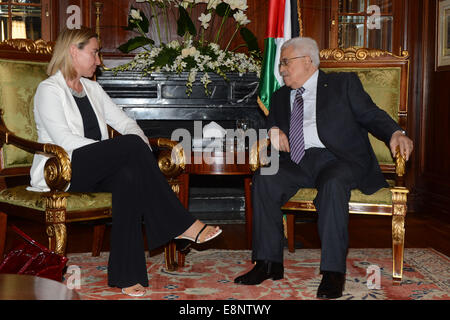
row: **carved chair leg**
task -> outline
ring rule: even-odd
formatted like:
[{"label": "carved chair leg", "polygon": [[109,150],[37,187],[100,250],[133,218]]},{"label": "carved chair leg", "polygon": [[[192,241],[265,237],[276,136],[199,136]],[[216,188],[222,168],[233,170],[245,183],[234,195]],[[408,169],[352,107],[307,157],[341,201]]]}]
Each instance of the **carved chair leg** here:
[{"label": "carved chair leg", "polygon": [[404,188],[397,187],[392,189],[391,188],[393,204],[392,229],[393,253],[393,283],[396,285],[400,285],[402,280],[403,267],[404,249],[405,227],[404,228],[405,219],[407,208],[407,196],[408,190]]},{"label": "carved chair leg", "polygon": [[93,238],[92,249],[92,256],[95,257],[99,256],[101,251],[103,242],[104,234],[106,228],[106,224],[99,224],[94,226]]},{"label": "carved chair leg", "polygon": [[166,264],[166,269],[169,271],[173,271],[177,270],[178,266],[177,262],[175,260],[176,246],[175,242],[171,241],[164,247],[165,262]]},{"label": "carved chair leg", "polygon": [[65,223],[56,223],[48,225],[46,231],[49,238],[49,249],[60,255],[65,255],[65,252],[67,240],[67,234],[66,227]]},{"label": "carved chair leg", "polygon": [[66,246],[67,240],[67,232],[65,223],[66,221],[67,193],[57,192],[47,192],[49,193],[44,193],[46,204],[45,216],[47,227],[46,231],[49,238],[49,249],[60,255],[65,255]]},{"label": "carved chair leg", "polygon": [[[175,193],[184,207],[188,210],[189,202],[189,174],[184,172],[178,176],[174,181],[177,181],[172,185],[172,189]],[[166,254],[166,265],[168,270],[180,268],[185,266],[185,258],[188,252],[177,251],[175,243],[171,241],[168,246],[167,251],[164,252],[171,255],[167,256]],[[177,261],[174,259],[177,255]]]},{"label": "carved chair leg", "polygon": [[6,239],[7,219],[7,215],[2,212],[0,212],[0,262],[2,262]]},{"label": "carved chair leg", "polygon": [[182,268],[183,267],[185,266],[185,258],[186,254],[180,251],[178,251],[178,267]]},{"label": "carved chair leg", "polygon": [[252,239],[253,211],[251,192],[252,180],[249,176],[244,179],[245,201],[245,214],[247,243],[247,247],[248,249],[252,249]]},{"label": "carved chair leg", "polygon": [[393,283],[396,285],[400,285],[402,280],[403,263],[404,251],[404,237],[405,233],[404,224],[404,216],[393,216],[392,220],[393,246]]}]

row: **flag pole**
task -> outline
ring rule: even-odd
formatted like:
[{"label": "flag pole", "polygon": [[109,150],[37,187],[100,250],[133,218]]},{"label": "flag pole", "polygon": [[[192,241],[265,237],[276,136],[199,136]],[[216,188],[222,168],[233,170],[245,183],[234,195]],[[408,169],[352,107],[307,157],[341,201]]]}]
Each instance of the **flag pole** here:
[{"label": "flag pole", "polygon": [[302,37],[303,37],[303,29],[302,20],[301,9],[300,0],[297,0],[297,10],[298,14],[299,30],[299,36]]}]

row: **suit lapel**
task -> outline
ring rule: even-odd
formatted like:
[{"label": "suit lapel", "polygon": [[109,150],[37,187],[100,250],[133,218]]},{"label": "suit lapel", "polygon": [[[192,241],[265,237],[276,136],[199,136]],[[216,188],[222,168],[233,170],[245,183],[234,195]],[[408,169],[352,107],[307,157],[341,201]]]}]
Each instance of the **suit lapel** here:
[{"label": "suit lapel", "polygon": [[64,91],[66,98],[66,102],[63,106],[64,113],[67,120],[68,126],[71,128],[72,132],[80,135],[84,136],[84,128],[81,114],[77,105],[74,98],[71,93],[63,75],[60,70],[55,74],[55,78],[59,85]]},{"label": "suit lapel", "polygon": [[323,107],[325,107],[326,101],[326,96],[328,89],[328,77],[326,73],[320,70],[319,69],[319,73],[317,85],[317,95],[316,99],[317,107],[317,111]]},{"label": "suit lapel", "polygon": [[317,81],[316,104],[316,123],[319,137],[323,142],[321,134],[326,127],[324,124],[327,117],[326,111],[327,109],[327,101],[329,101],[328,82],[328,77],[326,73],[319,69],[318,83]]},{"label": "suit lapel", "polygon": [[[285,116],[283,120],[285,121],[286,128],[290,128],[291,107],[291,103],[290,98],[291,89],[289,87],[285,86],[284,88],[285,88],[286,93],[281,95],[282,99],[283,113]],[[286,133],[288,136],[289,131],[288,129]]]},{"label": "suit lapel", "polygon": [[291,88],[284,86],[279,89],[280,91],[275,102],[276,106],[271,112],[275,112],[275,116],[277,125],[280,129],[288,135],[289,130],[290,118],[291,109],[290,108],[290,94]]}]

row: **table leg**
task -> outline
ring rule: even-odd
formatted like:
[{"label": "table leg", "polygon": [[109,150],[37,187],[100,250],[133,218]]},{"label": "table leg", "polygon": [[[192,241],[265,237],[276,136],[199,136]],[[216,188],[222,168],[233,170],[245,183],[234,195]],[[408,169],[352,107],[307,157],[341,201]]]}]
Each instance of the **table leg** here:
[{"label": "table leg", "polygon": [[[188,210],[189,204],[189,174],[187,173],[182,173],[179,177],[179,186],[180,184],[179,198],[184,207]],[[185,258],[186,254],[182,252],[178,251],[178,256],[177,254],[178,261],[177,265],[181,268],[185,266]]]},{"label": "table leg", "polygon": [[187,173],[183,173],[178,177],[179,185],[179,192],[178,196],[180,201],[186,209],[188,209],[189,201],[189,174]]}]

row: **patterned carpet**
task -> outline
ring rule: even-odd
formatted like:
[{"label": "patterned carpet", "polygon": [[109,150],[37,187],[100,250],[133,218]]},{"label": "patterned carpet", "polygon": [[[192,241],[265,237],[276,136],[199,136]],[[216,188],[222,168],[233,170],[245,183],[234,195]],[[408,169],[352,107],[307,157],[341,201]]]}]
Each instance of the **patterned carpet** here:
[{"label": "patterned carpet", "polygon": [[[295,253],[285,252],[285,276],[283,280],[276,281],[268,280],[257,286],[243,286],[234,284],[233,279],[251,268],[250,251],[234,251],[218,250],[192,251],[186,258],[187,262],[184,268],[175,272],[165,270],[163,253],[147,258],[147,265],[150,285],[145,296],[136,299],[168,300],[314,300],[321,277],[319,273],[320,249],[297,249]],[[392,286],[392,258],[390,249],[350,249],[347,258],[347,271],[344,295],[339,299],[352,300],[450,300],[450,258],[432,249],[405,249],[405,259],[402,286]],[[118,288],[107,287],[107,268],[108,252],[102,252],[101,257],[92,257],[90,253],[70,254],[68,263],[70,274],[65,275],[65,282],[69,281],[69,285],[77,285],[74,270],[78,270],[80,282],[77,291],[83,300],[130,299],[122,294]],[[380,281],[376,281],[376,270],[379,270]],[[374,271],[366,272],[371,265]]]}]

